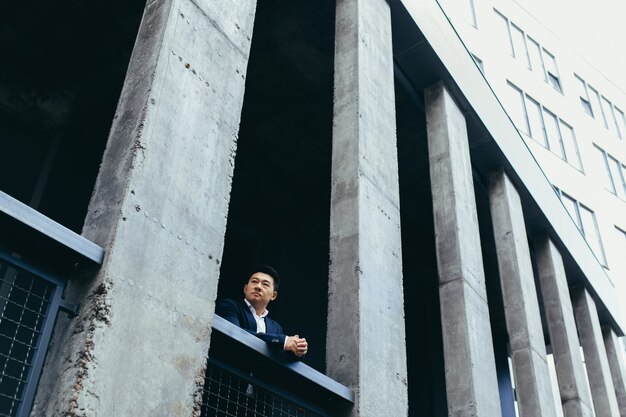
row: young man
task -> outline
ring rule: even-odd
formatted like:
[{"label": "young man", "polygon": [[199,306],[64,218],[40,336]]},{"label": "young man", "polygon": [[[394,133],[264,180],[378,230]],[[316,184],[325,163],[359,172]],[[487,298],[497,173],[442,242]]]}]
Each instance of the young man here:
[{"label": "young man", "polygon": [[263,265],[254,269],[243,288],[244,296],[243,300],[224,299],[216,305],[216,314],[245,330],[250,332],[273,346],[292,353],[298,357],[304,356],[308,349],[308,344],[305,338],[301,338],[297,335],[287,336],[280,325],[275,321],[268,317],[267,305],[278,297],[277,293],[280,281],[280,277],[275,269],[269,266]]}]

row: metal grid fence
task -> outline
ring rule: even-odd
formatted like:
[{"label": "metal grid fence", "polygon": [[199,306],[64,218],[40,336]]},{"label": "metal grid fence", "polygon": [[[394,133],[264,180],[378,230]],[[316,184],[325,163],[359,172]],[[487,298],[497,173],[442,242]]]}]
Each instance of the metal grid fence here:
[{"label": "metal grid fence", "polygon": [[201,417],[321,417],[325,415],[312,411],[310,406],[306,406],[292,398],[288,399],[285,393],[281,394],[256,380],[253,376],[248,376],[230,369],[226,369],[225,365],[210,359],[206,370],[201,411]]},{"label": "metal grid fence", "polygon": [[1,250],[0,255],[0,417],[12,417],[28,415],[36,387],[55,316],[59,305],[61,287],[55,278],[50,277],[18,258]]},{"label": "metal grid fence", "polygon": [[39,342],[42,328],[54,289],[54,285],[24,271],[10,267],[7,263],[0,260],[0,416],[12,417],[16,415]]}]

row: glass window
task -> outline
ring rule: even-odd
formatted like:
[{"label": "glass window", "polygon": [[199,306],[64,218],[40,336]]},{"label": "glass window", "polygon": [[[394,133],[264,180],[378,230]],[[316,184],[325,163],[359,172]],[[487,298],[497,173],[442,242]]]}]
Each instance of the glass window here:
[{"label": "glass window", "polygon": [[577,201],[573,199],[566,194],[561,192],[561,199],[570,216],[580,230],[582,231],[582,226],[578,211]]},{"label": "glass window", "polygon": [[552,113],[544,108],[543,117],[548,145],[548,148],[558,155],[563,159],[563,154],[560,145],[560,136],[558,126],[558,122],[556,116]]},{"label": "glass window", "polygon": [[610,116],[609,118],[613,121],[617,135],[621,140],[622,136],[618,123],[617,118],[616,112],[615,114],[614,108],[612,105],[610,108]]},{"label": "glass window", "polygon": [[531,67],[532,71],[537,73],[541,75],[543,79],[547,81],[545,77],[545,73],[543,64],[541,56],[540,48],[539,44],[529,37],[527,37],[527,45]]},{"label": "glass window", "polygon": [[617,122],[618,128],[621,133],[620,137],[623,138],[626,133],[626,120],[624,114],[619,108],[615,107],[614,106],[615,112],[615,116],[617,120]]},{"label": "glass window", "polygon": [[620,181],[621,179],[622,188],[624,193],[625,199],[626,201],[626,166],[622,164],[620,164]]},{"label": "glass window", "polygon": [[512,56],[514,56],[512,40],[511,39],[511,34],[509,28],[509,24],[508,19],[496,10],[494,9],[497,17],[499,29],[501,33],[500,36],[503,42],[504,50]]},{"label": "glass window", "polygon": [[581,104],[585,112],[589,115],[593,117],[593,112],[589,98],[589,94],[588,93],[586,84],[584,80],[579,77],[575,75],[576,81],[577,91],[580,98]]},{"label": "glass window", "polygon": [[603,121],[606,128],[607,126],[606,118],[603,111],[600,100],[600,96],[598,92],[590,86],[589,87],[590,96],[594,113],[594,117]]},{"label": "glass window", "polygon": [[530,129],[530,136],[536,141],[542,145],[547,148],[548,146],[547,140],[545,136],[545,131],[541,112],[541,108],[538,102],[537,102],[529,96],[526,96],[526,106],[528,118]]},{"label": "glass window", "polygon": [[591,210],[580,204],[580,214],[583,230],[583,234],[587,242],[596,256],[603,266],[607,266],[606,258],[604,252],[595,216]]},{"label": "glass window", "polygon": [[582,171],[582,165],[578,148],[576,140],[574,133],[573,128],[561,120],[560,123],[560,129],[562,140],[563,148],[565,156],[565,160],[573,166],[578,169]]},{"label": "glass window", "polygon": [[467,10],[467,17],[471,25],[475,28],[477,28],[477,22],[474,4],[474,0],[466,0],[466,4],[469,10]]},{"label": "glass window", "polygon": [[478,67],[483,74],[484,72],[484,65],[482,60],[475,55],[473,54],[471,54],[472,57]]},{"label": "glass window", "polygon": [[607,162],[612,183],[613,183],[613,193],[622,199],[626,199],[624,187],[624,182],[622,168],[620,162],[615,159],[607,154]]},{"label": "glass window", "polygon": [[529,136],[529,130],[527,122],[525,107],[524,102],[523,95],[522,91],[512,84],[508,82],[509,88],[509,94],[508,107],[510,111],[510,115],[518,130]]},{"label": "glass window", "polygon": [[613,129],[615,125],[614,120],[611,120],[612,116],[612,106],[610,102],[603,96],[601,98],[601,105],[605,120],[605,127],[610,130],[612,130]]},{"label": "glass window", "polygon": [[560,92],[562,92],[561,84],[557,68],[555,57],[545,49],[542,49],[543,53],[543,58],[544,66],[546,70],[546,74],[548,83],[555,89]]},{"label": "glass window", "polygon": [[605,188],[622,199],[626,200],[626,167],[617,160],[596,145],[594,145],[600,156],[602,165],[605,169]]},{"label": "glass window", "polygon": [[616,190],[615,185],[611,171],[608,161],[607,155],[605,151],[595,145],[593,146],[597,149],[601,164],[605,169],[605,176],[604,174],[605,182],[605,188],[611,192],[611,193],[616,194]]},{"label": "glass window", "polygon": [[513,44],[514,50],[514,56],[519,60],[524,63],[530,70],[531,68],[529,57],[527,52],[525,40],[525,36],[522,30],[515,25],[516,24],[511,23],[511,36]]}]

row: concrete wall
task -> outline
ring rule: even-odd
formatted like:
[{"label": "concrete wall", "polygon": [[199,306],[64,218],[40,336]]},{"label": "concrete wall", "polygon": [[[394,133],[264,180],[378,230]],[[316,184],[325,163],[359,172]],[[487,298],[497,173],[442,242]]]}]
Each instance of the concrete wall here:
[{"label": "concrete wall", "polygon": [[32,415],[97,416],[187,416],[198,413],[199,392],[202,386],[224,236],[236,143],[256,3],[252,0],[229,4],[212,1],[172,0],[159,2],[149,1],[146,7],[82,235],[105,248],[107,253],[103,266],[95,275],[72,279],[65,298],[81,305],[81,314],[71,321],[59,321]]},{"label": "concrete wall", "polygon": [[330,268],[327,341],[327,371],[329,376],[355,390],[358,398],[351,415],[358,416],[406,415],[408,406],[399,207],[393,67],[390,9],[385,0],[343,0],[336,3],[336,27],[334,113],[331,198],[331,215]]}]

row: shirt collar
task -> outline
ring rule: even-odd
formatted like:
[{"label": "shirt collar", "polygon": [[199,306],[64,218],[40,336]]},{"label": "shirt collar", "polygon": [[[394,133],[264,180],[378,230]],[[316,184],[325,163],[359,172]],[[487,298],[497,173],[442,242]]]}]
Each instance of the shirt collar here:
[{"label": "shirt collar", "polygon": [[248,307],[251,311],[254,316],[258,317],[263,318],[269,314],[269,312],[266,308],[264,311],[260,316],[257,315],[255,309],[248,300],[244,298],[244,300]]}]

